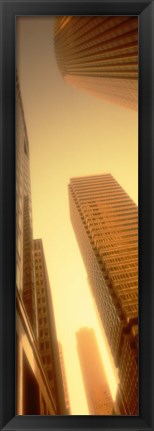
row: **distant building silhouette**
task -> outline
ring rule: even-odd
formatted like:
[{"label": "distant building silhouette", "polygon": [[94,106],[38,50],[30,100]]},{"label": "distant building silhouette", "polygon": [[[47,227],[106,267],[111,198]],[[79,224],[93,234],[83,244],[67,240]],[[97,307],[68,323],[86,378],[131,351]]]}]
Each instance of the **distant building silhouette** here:
[{"label": "distant building silhouette", "polygon": [[[33,242],[32,216],[31,201],[30,167],[29,152],[29,146],[25,120],[18,78],[16,75],[16,392],[16,415],[48,415],[65,414],[65,409],[64,396],[62,386],[59,381],[61,375],[59,358],[52,346],[57,343],[56,333],[54,323],[54,314],[52,310],[49,314],[49,285],[47,278],[45,266],[45,262],[42,250],[42,242],[39,240]],[[34,249],[38,248],[41,268],[37,269],[37,252],[34,259]],[[40,317],[47,320],[40,324]],[[41,343],[45,343],[43,350]],[[39,300],[42,302],[39,309]],[[38,290],[43,288],[43,293]],[[45,332],[48,331],[48,337]]]},{"label": "distant building silhouette", "polygon": [[123,106],[137,110],[138,104],[138,16],[132,16],[65,16],[65,17],[56,17],[54,35],[55,50],[58,66],[65,80],[69,83],[92,94]]},{"label": "distant building silhouette", "polygon": [[[72,223],[88,274],[91,287],[97,307],[108,341],[115,364],[119,369],[120,385],[119,387],[117,404],[122,415],[123,414],[134,415],[138,414],[138,349],[136,339],[133,328],[136,328],[135,334],[137,334],[138,316],[138,211],[135,204],[117,182],[110,174],[74,178],[70,179],[69,190],[70,214]],[[126,392],[127,383],[135,377],[135,383],[132,391],[129,390],[130,400]],[[127,359],[125,352],[129,351],[130,360],[127,364],[127,374],[124,369]],[[133,371],[133,366],[134,360],[136,365]]]},{"label": "distant building silhouette", "polygon": [[103,366],[99,350],[97,341],[96,336],[92,328],[81,328],[76,334],[78,354],[86,393],[89,410],[91,415],[112,415],[113,407],[113,403],[111,395],[109,389]]}]

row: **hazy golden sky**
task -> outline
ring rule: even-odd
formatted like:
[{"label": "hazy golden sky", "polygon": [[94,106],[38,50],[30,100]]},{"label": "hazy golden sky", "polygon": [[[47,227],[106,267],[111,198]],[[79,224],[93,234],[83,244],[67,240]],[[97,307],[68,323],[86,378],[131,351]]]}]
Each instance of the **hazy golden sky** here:
[{"label": "hazy golden sky", "polygon": [[104,346],[106,342],[98,323],[93,302],[87,280],[87,276],[72,227],[70,222],[67,187],[70,177],[110,172],[137,204],[138,190],[138,116],[136,112],[109,103],[82,92],[66,83],[61,76],[56,64],[53,43],[53,17],[17,17],[16,43],[16,59],[30,147],[31,184],[32,192],[33,232],[34,238],[42,238],[43,242],[54,305],[58,338],[62,343],[71,404],[72,414],[88,414],[76,348],[75,332],[81,327],[86,326],[95,328],[107,374],[110,375],[110,388],[113,396],[115,392],[115,381],[112,377],[112,368],[108,369],[110,362],[107,356],[111,353]]}]

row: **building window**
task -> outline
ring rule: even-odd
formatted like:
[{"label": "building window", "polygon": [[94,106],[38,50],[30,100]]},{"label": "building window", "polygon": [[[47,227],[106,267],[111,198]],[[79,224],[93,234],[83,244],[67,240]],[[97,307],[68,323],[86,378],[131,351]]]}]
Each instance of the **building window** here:
[{"label": "building window", "polygon": [[49,370],[48,372],[48,376],[49,380],[52,380],[53,374],[52,375],[52,370]]},{"label": "building window", "polygon": [[40,350],[43,350],[44,348],[44,342],[41,342],[40,345]]},{"label": "building window", "polygon": [[49,354],[47,357],[47,364],[50,364],[51,362],[51,356]]},{"label": "building window", "polygon": [[43,335],[43,330],[40,330],[39,335],[41,338]]}]

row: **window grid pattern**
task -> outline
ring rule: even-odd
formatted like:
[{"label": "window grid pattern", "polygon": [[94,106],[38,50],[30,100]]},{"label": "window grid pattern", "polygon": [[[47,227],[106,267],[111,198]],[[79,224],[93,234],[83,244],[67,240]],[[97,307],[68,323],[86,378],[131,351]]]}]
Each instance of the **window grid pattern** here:
[{"label": "window grid pattern", "polygon": [[[136,206],[113,177],[109,174],[103,176],[85,177],[79,179],[71,178],[69,186],[69,196],[71,220],[74,228],[88,275],[92,291],[98,310],[109,344],[114,359],[115,365],[119,367],[120,380],[124,378],[121,370],[123,349],[126,345],[124,335],[131,331],[131,326],[138,323],[138,211]],[[91,188],[94,184],[97,189],[97,178],[99,185],[99,195],[95,193],[95,200],[90,194]],[[130,411],[134,412],[133,408],[127,406],[127,400],[125,400],[125,414],[130,414]],[[114,189],[118,189],[117,200],[114,193],[114,200],[111,205],[112,195],[112,184]],[[106,187],[106,183],[111,185],[107,194]],[[84,187],[89,190],[89,194],[84,193]],[[120,193],[122,193],[123,199],[123,204],[120,198]],[[95,234],[98,226],[99,236]],[[130,365],[129,371],[130,375],[132,373]],[[137,358],[137,346],[135,352]],[[122,217],[119,216],[122,210]],[[124,399],[126,394],[124,390]]]},{"label": "window grid pattern", "polygon": [[43,248],[42,241],[38,239],[39,240],[34,240],[34,257],[35,267],[36,289],[36,293],[38,312],[38,344],[41,357],[44,369],[52,391],[54,397],[55,399],[55,387],[53,367],[53,360],[51,336],[50,327],[50,316],[48,308],[47,291],[47,284],[45,264]]},{"label": "window grid pattern", "polygon": [[137,109],[138,97],[138,17],[119,16],[93,17],[79,17],[68,16],[64,17],[57,17],[55,21],[54,40],[57,63],[60,70],[65,80],[71,84],[98,97],[102,97],[111,101],[133,109]]}]

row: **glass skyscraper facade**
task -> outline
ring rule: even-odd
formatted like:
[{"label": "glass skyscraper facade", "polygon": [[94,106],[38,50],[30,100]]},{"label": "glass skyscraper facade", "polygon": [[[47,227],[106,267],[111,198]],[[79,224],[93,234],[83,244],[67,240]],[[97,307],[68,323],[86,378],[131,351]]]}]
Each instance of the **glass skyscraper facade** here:
[{"label": "glass skyscraper facade", "polygon": [[138,16],[65,16],[56,18],[54,36],[55,50],[58,66],[65,80],[70,84],[75,86],[96,96],[132,109],[137,110],[138,104]]},{"label": "glass skyscraper facade", "polygon": [[[119,369],[120,382],[118,391],[117,404],[120,414],[134,415],[138,414],[138,345],[137,341],[138,325],[138,210],[136,205],[113,177],[109,174],[75,178],[70,179],[69,190],[70,214],[72,223],[88,275],[92,291],[97,307],[108,341],[115,364]],[[126,387],[132,380],[135,377],[135,383],[131,392],[128,401]],[[126,363],[128,356],[130,361]]]}]

